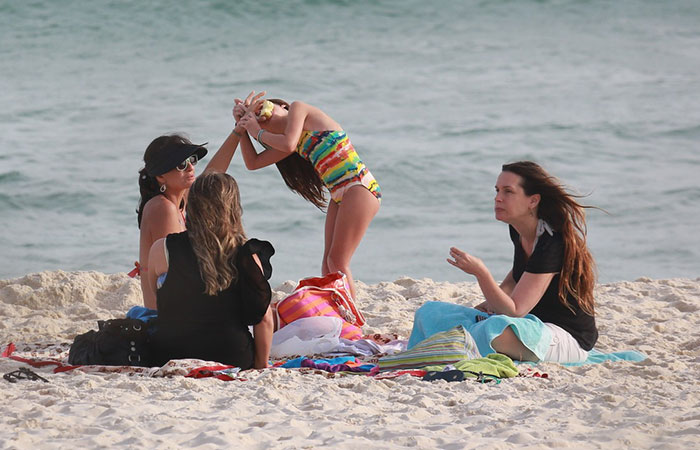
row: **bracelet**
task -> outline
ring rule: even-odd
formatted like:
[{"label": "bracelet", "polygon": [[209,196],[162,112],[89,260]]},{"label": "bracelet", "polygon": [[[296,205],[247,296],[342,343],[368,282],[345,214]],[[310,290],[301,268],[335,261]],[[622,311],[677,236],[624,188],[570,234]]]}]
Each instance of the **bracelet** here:
[{"label": "bracelet", "polygon": [[257,136],[256,140],[260,143],[262,144],[261,138],[262,134],[266,131],[264,129],[260,129],[257,135]]},{"label": "bracelet", "polygon": [[239,137],[239,139],[243,137],[242,134],[238,133],[234,128],[232,131],[232,133]]}]

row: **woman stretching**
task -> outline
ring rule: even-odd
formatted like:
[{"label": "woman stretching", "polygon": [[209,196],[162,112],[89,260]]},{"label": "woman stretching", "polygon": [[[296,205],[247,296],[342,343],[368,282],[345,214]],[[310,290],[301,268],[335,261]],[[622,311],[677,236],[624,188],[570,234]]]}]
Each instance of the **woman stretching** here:
[{"label": "woman stretching", "polygon": [[435,331],[431,315],[438,313],[443,320],[442,326],[462,324],[471,332],[483,355],[492,349],[514,359],[531,361],[580,362],[585,361],[598,336],[594,315],[595,264],[586,244],[585,208],[576,201],[574,196],[566,192],[560,183],[536,163],[523,161],[502,166],[502,171],[497,180],[494,211],[496,219],[508,224],[515,251],[513,268],[499,285],[481,260],[455,247],[451,248],[449,263],[467,273],[475,276],[486,300],[474,309],[452,304],[429,303],[418,309],[410,344],[424,337],[425,330]]},{"label": "woman stretching", "polygon": [[[351,259],[370,223],[378,211],[380,205],[381,193],[378,183],[359,157],[345,132],[337,122],[318,108],[298,101],[290,105],[283,100],[259,100],[247,107],[239,100],[234,110],[234,118],[249,132],[241,140],[241,150],[247,169],[252,170],[276,164],[287,186],[321,209],[326,206],[325,189],[329,190],[332,201],[327,204],[324,252],[321,268],[323,275],[339,270],[347,275],[353,297],[355,296],[355,288],[350,266]],[[266,149],[258,154],[255,150],[249,137],[253,137]]]},{"label": "woman stretching", "polygon": [[[237,183],[231,176],[221,173],[204,173],[190,186],[187,206],[188,230],[155,241],[149,253],[149,270],[146,275],[149,286],[157,295],[158,322],[152,337],[152,349],[156,365],[162,365],[171,359],[194,358],[220,362],[246,369],[251,367],[262,368],[267,366],[273,331],[272,314],[270,308],[271,290],[268,282],[272,270],[269,260],[275,251],[269,242],[253,239],[247,240],[241,221],[242,211]],[[248,325],[254,325],[254,339],[249,332]]]}]

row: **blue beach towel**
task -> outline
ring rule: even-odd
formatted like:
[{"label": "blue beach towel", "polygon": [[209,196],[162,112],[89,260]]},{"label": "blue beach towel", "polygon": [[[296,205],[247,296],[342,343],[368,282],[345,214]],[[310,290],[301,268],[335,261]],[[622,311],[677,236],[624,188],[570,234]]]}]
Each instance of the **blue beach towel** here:
[{"label": "blue beach towel", "polygon": [[[408,342],[408,350],[419,342],[436,333],[448,330],[458,325],[462,325],[472,336],[477,345],[479,352],[483,355],[496,352],[491,346],[492,340],[502,334],[509,325],[523,344],[529,349],[542,361],[546,355],[552,338],[549,330],[540,319],[533,315],[529,314],[521,318],[516,318],[503,315],[490,315],[469,307],[443,302],[427,302],[418,309],[415,314],[413,329]],[[566,363],[573,366],[600,363],[606,361],[641,361],[647,358],[644,354],[634,351],[625,351],[609,353],[603,353],[594,349],[589,352],[587,360],[582,363]]]},{"label": "blue beach towel", "polygon": [[313,359],[303,356],[287,361],[279,367],[286,368],[299,368],[303,367],[301,362],[305,360],[310,360],[316,363],[326,363],[330,365],[342,364],[346,363],[350,361],[355,361],[356,358],[353,356],[330,358],[331,359]]},{"label": "blue beach towel", "polygon": [[408,350],[424,339],[436,333],[448,330],[458,325],[462,325],[473,337],[481,354],[486,355],[497,352],[491,347],[491,341],[502,334],[506,327],[511,326],[516,335],[539,359],[543,359],[548,350],[551,339],[551,334],[548,328],[535,315],[528,315],[522,318],[517,318],[501,315],[490,316],[473,308],[442,302],[427,302],[418,309],[415,314],[413,328],[408,344]]},{"label": "blue beach towel", "polygon": [[632,350],[604,353],[594,349],[589,352],[588,358],[584,362],[578,363],[568,363],[562,364],[568,366],[578,366],[590,364],[596,364],[608,361],[628,361],[637,362],[645,360],[647,356],[640,352]]}]

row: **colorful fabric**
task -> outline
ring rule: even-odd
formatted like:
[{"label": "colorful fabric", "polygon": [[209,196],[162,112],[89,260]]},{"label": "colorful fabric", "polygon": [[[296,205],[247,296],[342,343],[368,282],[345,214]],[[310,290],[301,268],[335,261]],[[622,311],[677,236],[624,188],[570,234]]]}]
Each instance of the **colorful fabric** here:
[{"label": "colorful fabric", "polygon": [[[527,315],[521,318],[515,318],[503,315],[488,315],[473,308],[446,302],[427,302],[418,309],[415,314],[413,329],[408,344],[408,349],[412,348],[425,338],[458,325],[462,325],[473,338],[480,353],[485,354],[496,353],[490,344],[492,340],[502,334],[506,327],[510,326],[521,341],[529,349],[540,359],[544,359],[547,353],[551,339],[551,333],[548,327],[534,315]],[[641,361],[647,358],[645,354],[633,350],[605,353],[593,349],[589,353],[588,358],[583,363],[562,363],[573,366],[600,363],[606,361]]]},{"label": "colorful fabric", "polygon": [[365,335],[361,338],[365,340],[370,340],[382,345],[388,344],[402,339],[401,336],[395,333],[375,333],[373,334]]},{"label": "colorful fabric", "polygon": [[188,373],[185,377],[196,378],[204,378],[213,377],[225,381],[239,380],[240,381],[247,381],[247,379],[240,377],[241,368],[237,367],[234,367],[226,365],[217,365],[213,366],[207,366],[195,368]]},{"label": "colorful fabric", "polygon": [[352,299],[346,276],[341,272],[335,272],[322,277],[313,277],[302,279],[294,291],[278,303],[276,309],[281,327],[301,318],[319,316],[339,317],[343,322],[340,337],[351,340],[360,339],[362,335],[361,326],[365,323],[364,316],[356,307]]},{"label": "colorful fabric", "polygon": [[516,335],[523,343],[529,349],[542,361],[546,355],[552,338],[550,330],[536,316],[529,314],[521,318],[516,318],[503,315],[489,315],[473,308],[446,302],[427,302],[415,312],[413,329],[409,339],[408,348],[410,349],[425,338],[460,325],[472,336],[481,354],[485,355],[497,352],[491,346],[492,340],[501,335],[507,327],[511,327]]},{"label": "colorful fabric", "polygon": [[[159,367],[119,366],[84,365],[69,365],[68,358],[70,343],[50,344],[23,344],[16,346],[10,342],[3,351],[1,356],[24,363],[36,368],[51,367],[54,374],[76,371],[86,373],[119,373],[127,376],[142,377],[152,377],[195,376],[199,371],[199,377],[205,376],[206,370],[226,368],[234,370],[232,366],[220,364],[216,362],[196,359],[184,359],[172,360]],[[219,377],[215,371],[212,375],[222,380],[227,378]],[[234,379],[230,375],[227,379]]]},{"label": "colorful fabric", "polygon": [[422,378],[426,375],[427,371],[420,369],[412,369],[410,370],[402,370],[390,371],[382,372],[373,377],[375,380],[390,379],[396,378],[405,375]]},{"label": "colorful fabric", "polygon": [[308,358],[306,358],[301,361],[301,367],[313,368],[335,373],[338,372],[350,372],[367,373],[377,366],[373,364],[350,364],[346,363],[338,364],[332,364],[325,362],[318,362]]},{"label": "colorful fabric", "polygon": [[355,185],[364,185],[376,198],[381,200],[381,190],[376,180],[359,157],[345,132],[341,131],[306,131],[302,134],[296,149],[297,153],[312,164],[316,172],[329,190],[333,201],[340,203],[346,190]]},{"label": "colorful fabric", "polygon": [[437,333],[420,342],[407,351],[379,358],[378,364],[381,371],[405,369],[419,369],[427,366],[451,364],[466,359],[472,359],[481,357],[474,341],[463,326],[459,325],[449,330]]},{"label": "colorful fabric", "polygon": [[[129,272],[127,274],[129,277],[134,278],[141,275],[142,270],[141,266],[138,261],[135,261],[134,264],[135,267]],[[144,270],[145,272],[145,267]]]},{"label": "colorful fabric", "polygon": [[148,308],[141,306],[132,306],[126,314],[126,318],[133,319],[138,319],[143,321],[147,323],[157,318],[157,310]]},{"label": "colorful fabric", "polygon": [[[474,378],[478,377],[480,373],[484,375],[488,375],[500,378],[508,378],[517,376],[519,372],[513,361],[508,356],[496,353],[492,353],[482,358],[460,360],[452,365],[455,369],[464,372],[465,376]],[[442,371],[446,366],[430,366],[423,368],[427,371]]]},{"label": "colorful fabric", "polygon": [[[332,365],[340,364],[344,364],[356,361],[356,357],[335,357],[337,358],[323,359],[312,359],[313,362],[318,363],[324,363]],[[279,367],[286,368],[301,368],[303,360],[310,360],[306,357],[299,357],[285,362]]]}]

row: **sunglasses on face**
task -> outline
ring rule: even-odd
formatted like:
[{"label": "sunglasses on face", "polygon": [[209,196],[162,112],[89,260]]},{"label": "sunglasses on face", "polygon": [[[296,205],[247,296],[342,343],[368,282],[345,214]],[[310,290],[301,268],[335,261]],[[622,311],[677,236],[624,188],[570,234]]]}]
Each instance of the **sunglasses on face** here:
[{"label": "sunglasses on face", "polygon": [[177,170],[182,172],[186,170],[188,166],[188,163],[192,165],[193,167],[197,165],[198,159],[196,155],[192,155],[178,165],[176,167]]}]

